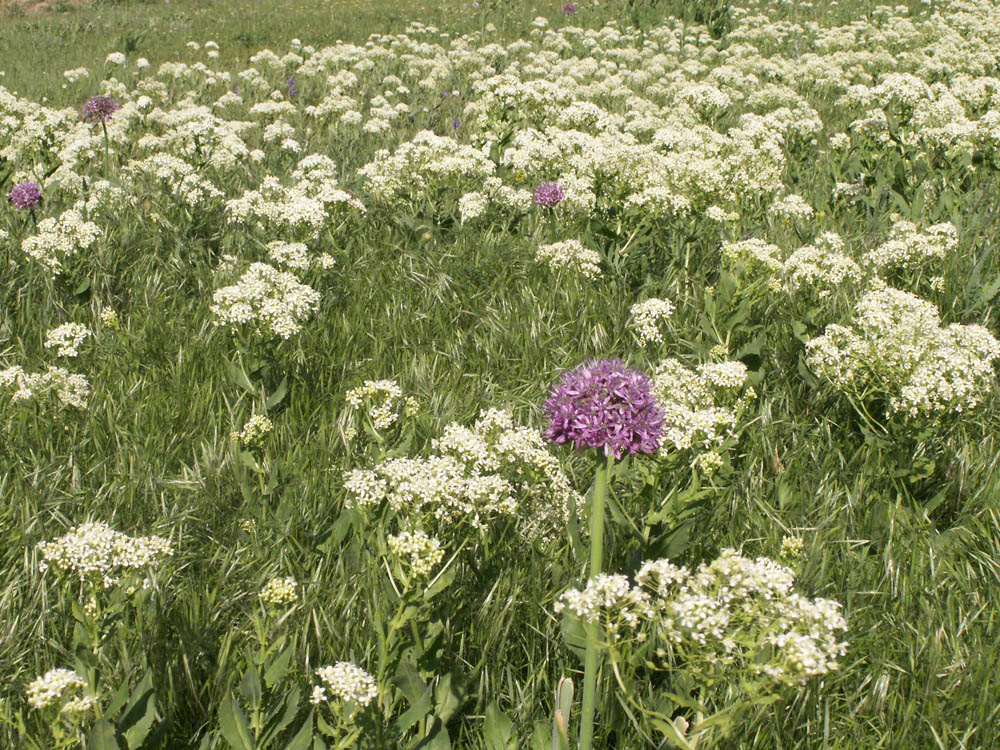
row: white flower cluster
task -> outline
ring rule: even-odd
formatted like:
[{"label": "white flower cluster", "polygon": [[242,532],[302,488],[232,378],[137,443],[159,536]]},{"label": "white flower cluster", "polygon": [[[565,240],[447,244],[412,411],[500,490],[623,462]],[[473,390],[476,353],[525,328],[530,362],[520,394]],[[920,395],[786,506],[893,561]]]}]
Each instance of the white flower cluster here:
[{"label": "white flower cluster", "polygon": [[312,268],[318,268],[324,270],[331,268],[335,263],[334,257],[327,253],[323,253],[316,257],[312,257],[309,253],[308,247],[303,243],[297,242],[288,242],[277,240],[267,244],[268,255],[273,262],[291,269],[300,271]]},{"label": "white flower cluster", "polygon": [[415,577],[428,577],[440,563],[444,556],[444,551],[439,540],[427,535],[423,530],[405,530],[396,535],[390,535],[387,539],[390,550],[399,558],[405,560]]},{"label": "white flower cluster", "polygon": [[391,201],[404,197],[415,200],[436,196],[443,191],[451,192],[458,186],[475,184],[492,175],[496,167],[493,161],[481,152],[450,137],[439,136],[430,131],[419,131],[411,140],[399,145],[394,152],[383,150],[376,153],[373,160],[358,170],[371,194],[381,201]]},{"label": "white flower cluster", "polygon": [[88,249],[100,237],[101,231],[96,224],[84,220],[81,214],[73,209],[62,213],[58,219],[49,217],[38,222],[38,233],[23,239],[22,249],[27,255],[45,266],[52,274],[57,275],[62,271],[64,261],[73,256],[79,251]]},{"label": "white flower cluster", "polygon": [[629,324],[637,337],[642,347],[651,342],[663,343],[663,336],[658,324],[671,316],[675,308],[669,300],[655,298],[651,298],[635,304],[630,309],[630,317]]},{"label": "white flower cluster", "polygon": [[56,356],[75,357],[79,355],[78,348],[85,339],[93,334],[87,327],[77,323],[66,323],[47,331],[44,348],[57,348]]},{"label": "white flower cluster", "polygon": [[364,670],[349,662],[339,662],[332,666],[325,666],[316,670],[316,674],[324,684],[313,689],[312,700],[313,705],[328,701],[327,690],[331,693],[333,697],[346,702],[351,702],[363,707],[368,705],[378,694],[377,686],[373,677]]},{"label": "white flower cluster", "polygon": [[213,305],[209,308],[217,316],[216,325],[227,325],[233,329],[250,324],[257,336],[270,334],[285,339],[300,331],[303,324],[318,307],[320,294],[307,285],[301,284],[293,274],[279,271],[270,265],[262,263],[253,263],[235,284],[218,289],[213,293]]},{"label": "white flower cluster", "polygon": [[791,295],[805,291],[821,299],[828,297],[846,284],[859,284],[863,277],[863,272],[856,262],[842,251],[844,242],[837,234],[825,233],[815,239],[813,244],[799,248],[788,257],[783,266],[784,287]]},{"label": "white flower cluster", "polygon": [[540,246],[536,252],[536,260],[547,265],[554,270],[567,270],[578,273],[586,278],[595,279],[601,276],[600,261],[600,256],[594,251],[582,245],[580,241],[571,239]]},{"label": "white flower cluster", "polygon": [[281,606],[293,604],[298,600],[298,585],[296,581],[293,577],[287,577],[283,578],[274,578],[269,580],[264,586],[259,594],[259,598],[264,604],[274,606]]},{"label": "white flower cluster", "polygon": [[383,379],[375,381],[369,380],[362,385],[347,392],[346,399],[354,411],[360,411],[363,406],[367,407],[367,416],[371,421],[372,427],[376,430],[385,430],[397,421],[403,408],[407,404],[407,400],[403,398],[402,390],[394,380]]},{"label": "white flower cluster", "polygon": [[844,241],[838,234],[827,232],[816,237],[811,245],[800,247],[786,257],[783,251],[778,246],[756,238],[723,244],[721,248],[722,257],[729,265],[741,268],[756,276],[770,279],[770,286],[776,291],[783,291],[792,295],[807,294],[819,299],[827,298],[843,286],[849,284],[860,284],[864,275],[860,266],[848,255],[844,253]]},{"label": "white flower cluster", "polygon": [[87,688],[87,683],[76,671],[63,668],[55,668],[38,677],[30,683],[27,689],[27,702],[33,709],[40,710],[60,704],[60,713],[71,715],[84,714],[96,705],[96,696],[77,692]]},{"label": "white flower cluster", "polygon": [[783,253],[780,247],[757,238],[752,238],[736,242],[724,243],[721,248],[722,257],[731,264],[744,267],[768,275],[778,273],[784,268]]},{"label": "white flower cluster", "polygon": [[794,194],[789,194],[774,201],[771,205],[768,210],[769,215],[774,218],[791,221],[806,221],[812,218],[815,213],[813,209],[801,196]]},{"label": "white flower cluster", "polygon": [[848,628],[838,603],[823,598],[807,599],[793,591],[794,572],[766,558],[749,559],[730,549],[722,552],[718,558],[691,571],[665,559],[643,562],[631,586],[624,575],[603,575],[589,581],[585,589],[565,591],[556,606],[557,612],[567,608],[573,615],[588,622],[603,624],[613,644],[627,638],[650,643],[660,657],[662,669],[684,669],[691,675],[718,676],[719,671],[729,667],[751,671],[779,684],[795,686],[839,668],[838,659],[847,652],[839,634]]},{"label": "white flower cluster", "polygon": [[692,370],[673,358],[666,358],[659,363],[653,373],[655,393],[664,415],[660,453],[665,456],[674,451],[691,449],[710,450],[719,446],[728,438],[732,437],[738,420],[740,401],[738,392],[746,382],[747,372],[745,365],[737,361],[703,364]]},{"label": "white flower cluster", "polygon": [[109,306],[103,306],[100,311],[99,318],[102,324],[109,329],[114,330],[120,330],[121,324],[117,312]]},{"label": "white flower cluster", "polygon": [[921,231],[913,222],[901,220],[894,223],[887,241],[868,253],[864,257],[865,262],[877,271],[909,271],[919,269],[934,261],[942,260],[957,250],[959,241],[956,227],[949,222],[933,225]]},{"label": "white flower cluster", "polygon": [[42,399],[53,393],[62,405],[83,409],[86,405],[86,399],[90,392],[90,384],[83,375],[72,373],[61,367],[49,366],[44,373],[27,373],[19,366],[14,366],[0,371],[0,387],[12,387],[16,388],[10,400],[15,403],[35,399]]},{"label": "white flower cluster", "polygon": [[90,73],[88,69],[84,67],[79,67],[74,69],[70,69],[63,72],[63,75],[69,83],[75,83],[86,78],[90,78]]},{"label": "white flower cluster", "polygon": [[810,368],[837,388],[865,399],[872,397],[888,400],[887,413],[902,412],[912,417],[964,412],[975,407],[993,388],[995,383],[994,363],[1000,356],[1000,342],[983,326],[953,324],[942,328],[938,311],[934,304],[904,291],[889,287],[868,292],[855,305],[852,327],[828,324],[824,334],[806,343],[807,361]]},{"label": "white flower cluster", "polygon": [[441,437],[432,442],[437,453],[426,458],[414,457],[391,458],[377,465],[374,470],[356,469],[346,473],[344,483],[350,506],[372,506],[387,500],[390,506],[412,518],[424,514],[442,524],[467,523],[477,529],[484,529],[489,521],[496,516],[518,516],[521,533],[528,539],[548,538],[567,521],[571,504],[581,505],[582,499],[573,489],[554,456],[547,449],[544,439],[537,430],[516,426],[507,412],[492,409],[483,412],[472,428],[453,423],[446,427]]},{"label": "white flower cluster", "polygon": [[273,429],[273,423],[267,416],[257,414],[251,417],[239,432],[235,432],[231,433],[231,439],[240,442],[244,447],[248,448],[259,447],[262,443],[264,436],[270,433]]},{"label": "white flower cluster", "polygon": [[332,219],[366,212],[365,206],[350,193],[340,187],[336,177],[336,167],[328,157],[316,153],[304,157],[292,174],[293,184],[286,187],[274,176],[265,178],[257,190],[247,191],[240,197],[226,202],[228,221],[238,225],[262,224],[272,235],[282,233],[299,237],[314,237]]},{"label": "white flower cluster", "polygon": [[145,159],[132,161],[125,167],[125,174],[133,178],[148,177],[159,181],[164,185],[168,185],[171,193],[176,198],[192,208],[202,208],[212,205],[224,195],[212,182],[198,174],[196,169],[181,158],[167,153],[158,152]]},{"label": "white flower cluster", "polygon": [[130,537],[101,522],[88,522],[78,526],[62,537],[52,541],[39,543],[37,548],[42,558],[39,568],[44,571],[53,566],[68,573],[76,574],[81,581],[100,582],[106,589],[116,584],[126,572],[147,568],[154,568],[161,562],[162,558],[174,554],[169,540],[159,536]]}]

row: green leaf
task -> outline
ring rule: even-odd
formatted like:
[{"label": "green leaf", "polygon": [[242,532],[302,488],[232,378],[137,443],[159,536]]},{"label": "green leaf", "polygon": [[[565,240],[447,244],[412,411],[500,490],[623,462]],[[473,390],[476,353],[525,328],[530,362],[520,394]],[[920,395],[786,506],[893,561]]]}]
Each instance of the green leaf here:
[{"label": "green leaf", "polygon": [[435,714],[444,723],[448,722],[465,700],[465,692],[452,673],[443,676],[435,690]]},{"label": "green leaf", "polygon": [[301,692],[299,686],[293,686],[284,701],[280,701],[271,711],[266,719],[265,726],[259,738],[261,746],[266,746],[288,726],[294,719],[298,709]]},{"label": "green leaf", "polygon": [[265,403],[268,410],[273,409],[279,405],[285,398],[288,392],[288,379],[286,374],[282,379],[275,391],[268,396]]},{"label": "green leaf", "polygon": [[259,707],[262,702],[262,688],[259,676],[256,670],[255,666],[251,666],[245,672],[239,686],[240,690],[250,703],[253,708]]},{"label": "green leaf", "polygon": [[107,720],[102,718],[97,721],[91,731],[88,738],[88,746],[89,750],[120,750],[120,746],[118,742],[114,726]]},{"label": "green leaf", "polygon": [[432,694],[429,688],[408,710],[398,717],[394,723],[394,727],[400,738],[414,725],[432,712],[433,708],[432,701]]},{"label": "green leaf", "polygon": [[258,391],[251,381],[248,375],[241,365],[231,361],[228,364],[228,373],[231,381],[236,385],[242,388],[249,393],[254,394]]},{"label": "green leaf", "polygon": [[512,747],[516,747],[516,743],[512,743],[513,721],[499,709],[498,704],[494,701],[488,705],[486,710],[483,731],[483,737],[486,750],[508,750]]},{"label": "green leaf", "polygon": [[456,577],[456,569],[454,565],[450,565],[448,568],[441,572],[425,591],[423,597],[425,601],[429,601],[435,596],[449,587]]},{"label": "green leaf", "polygon": [[246,716],[235,700],[233,694],[229,692],[219,708],[219,716],[222,736],[233,750],[253,750],[254,746]]},{"label": "green leaf", "polygon": [[124,736],[130,750],[136,750],[142,746],[155,720],[155,695],[153,689],[151,673],[147,672],[132,692],[129,701],[124,710],[124,714],[118,723],[118,732]]},{"label": "green leaf", "polygon": [[289,646],[282,651],[275,659],[267,669],[264,675],[264,684],[269,690],[278,682],[288,673],[293,648]]},{"label": "green leaf", "polygon": [[309,750],[310,744],[312,744],[313,734],[312,730],[313,726],[313,713],[311,710],[302,726],[289,743],[285,750]]},{"label": "green leaf", "polygon": [[400,690],[406,699],[411,705],[417,702],[428,690],[428,685],[421,677],[415,665],[411,661],[407,660],[400,663],[397,669],[397,673],[393,682]]},{"label": "green leaf", "polygon": [[90,289],[91,285],[91,281],[89,278],[85,278],[76,286],[73,292],[74,295],[79,296],[83,295]]}]

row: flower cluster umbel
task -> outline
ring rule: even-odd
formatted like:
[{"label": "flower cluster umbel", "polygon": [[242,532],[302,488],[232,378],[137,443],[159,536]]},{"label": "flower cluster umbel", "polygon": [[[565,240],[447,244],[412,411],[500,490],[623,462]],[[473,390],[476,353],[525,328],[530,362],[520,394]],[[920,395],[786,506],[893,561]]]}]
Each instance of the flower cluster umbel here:
[{"label": "flower cluster umbel", "polygon": [[590,360],[574,370],[564,373],[558,385],[554,387],[545,403],[545,409],[551,421],[545,434],[548,439],[559,444],[571,443],[579,450],[590,448],[601,449],[605,455],[620,459],[624,454],[653,453],[658,449],[663,417],[653,392],[653,383],[647,374],[628,369],[619,359]]},{"label": "flower cluster umbel", "polygon": [[839,603],[823,598],[809,599],[793,591],[794,571],[765,558],[749,559],[728,548],[714,561],[703,564],[693,571],[664,559],[644,562],[634,577],[634,586],[622,575],[602,575],[590,580],[584,589],[566,591],[555,607],[589,623],[602,623],[611,643],[623,648],[628,642],[649,643],[658,660],[649,664],[664,670],[682,668],[695,677],[703,675],[712,683],[727,669],[746,670],[767,682],[795,686],[839,668],[838,658],[844,655],[847,646],[839,635],[848,628]]}]

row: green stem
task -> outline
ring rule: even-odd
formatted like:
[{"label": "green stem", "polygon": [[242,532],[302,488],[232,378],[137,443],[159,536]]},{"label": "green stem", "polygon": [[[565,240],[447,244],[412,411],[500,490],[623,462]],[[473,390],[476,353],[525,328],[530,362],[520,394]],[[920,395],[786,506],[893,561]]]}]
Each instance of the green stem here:
[{"label": "green stem", "polygon": [[103,121],[101,123],[103,132],[104,142],[104,164],[103,177],[107,181],[109,160],[109,140],[106,125]]},{"label": "green stem", "polygon": [[[583,698],[579,739],[579,750],[591,750],[593,739],[593,725],[596,697],[596,687],[599,664],[599,623],[588,623],[586,627],[587,641],[585,656]],[[613,459],[609,457],[599,463],[595,479],[595,486],[590,515],[590,569],[589,576],[591,580],[601,574],[603,559],[603,534],[605,503],[607,494],[609,465]]]}]

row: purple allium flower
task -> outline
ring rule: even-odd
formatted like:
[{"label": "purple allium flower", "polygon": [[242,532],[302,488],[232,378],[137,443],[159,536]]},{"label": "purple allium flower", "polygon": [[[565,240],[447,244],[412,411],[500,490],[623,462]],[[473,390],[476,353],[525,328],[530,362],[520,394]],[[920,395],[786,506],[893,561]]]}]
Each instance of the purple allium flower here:
[{"label": "purple allium flower", "polygon": [[91,123],[96,122],[105,123],[109,121],[115,112],[116,112],[122,107],[113,97],[106,95],[94,95],[87,100],[83,107],[82,114],[82,119],[86,122]]},{"label": "purple allium flower", "polygon": [[556,182],[545,182],[538,185],[534,192],[534,201],[537,205],[545,207],[553,207],[564,200],[565,194],[561,187]]},{"label": "purple allium flower", "polygon": [[10,193],[9,198],[12,204],[17,208],[22,210],[30,208],[38,204],[41,198],[41,188],[36,184],[32,182],[21,182],[13,187]]},{"label": "purple allium flower", "polygon": [[578,11],[576,5],[572,2],[568,2],[562,7],[562,11],[567,14],[574,14]]},{"label": "purple allium flower", "polygon": [[605,455],[619,459],[626,453],[654,453],[659,447],[663,416],[654,396],[652,379],[644,373],[628,369],[620,359],[590,360],[563,374],[558,385],[554,386],[543,407],[552,421],[545,434],[548,439],[559,444],[573,443],[577,449],[602,448]]}]

